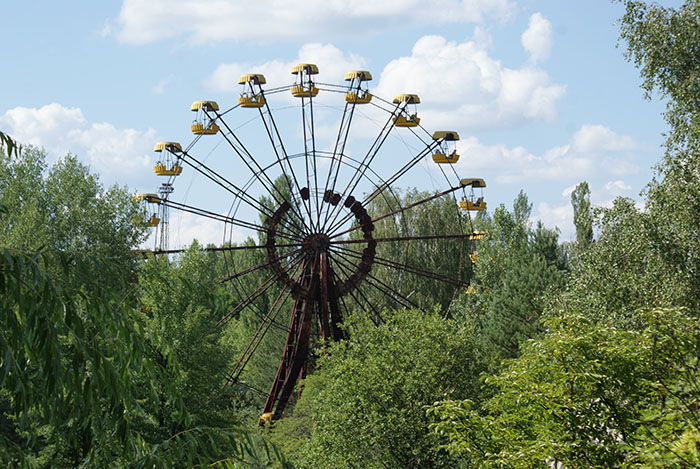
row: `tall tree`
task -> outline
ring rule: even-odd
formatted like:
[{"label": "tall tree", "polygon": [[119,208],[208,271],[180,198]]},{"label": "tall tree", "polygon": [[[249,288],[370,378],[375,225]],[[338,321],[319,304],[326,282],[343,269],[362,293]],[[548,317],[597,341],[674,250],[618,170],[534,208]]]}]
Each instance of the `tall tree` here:
[{"label": "tall tree", "polygon": [[574,213],[574,223],[576,230],[576,241],[578,249],[585,249],[589,246],[593,239],[593,219],[590,201],[590,191],[588,183],[585,181],[578,184],[571,195],[571,202]]},{"label": "tall tree", "polygon": [[700,82],[697,78],[700,72],[700,2],[696,0],[687,0],[678,8],[665,8],[655,3],[628,0],[623,2],[627,10],[620,21],[621,38],[627,45],[627,57],[637,65],[643,79],[642,87],[648,97],[656,90],[666,102],[667,108],[665,116],[670,128],[667,138],[665,156],[657,168],[656,175],[648,187],[647,208],[651,216],[646,224],[648,238],[661,260],[659,267],[679,291],[678,304],[688,304],[694,311],[700,307],[700,234],[697,229],[700,224]]},{"label": "tall tree", "polygon": [[539,318],[545,308],[545,298],[548,291],[562,286],[567,270],[567,263],[562,249],[558,244],[558,234],[539,223],[534,229],[529,222],[531,205],[522,191],[515,199],[512,213],[502,205],[497,208],[491,218],[484,217],[479,228],[486,232],[486,238],[478,243],[479,256],[474,267],[472,283],[474,294],[464,296],[454,309],[465,311],[478,325],[484,353],[491,357],[492,366],[497,367],[501,359],[518,356],[520,345],[525,341],[536,336],[541,330]]}]

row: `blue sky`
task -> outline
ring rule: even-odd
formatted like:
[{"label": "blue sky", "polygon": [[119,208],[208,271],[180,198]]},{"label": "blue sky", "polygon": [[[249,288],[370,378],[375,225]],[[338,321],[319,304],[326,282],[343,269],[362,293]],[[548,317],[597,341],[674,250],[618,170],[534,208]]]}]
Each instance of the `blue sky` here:
[{"label": "blue sky", "polygon": [[[270,87],[291,84],[290,65],[299,62],[318,63],[320,82],[342,84],[345,71],[365,68],[373,73],[370,91],[388,100],[397,93],[416,93],[422,98],[418,110],[426,130],[457,130],[462,138],[457,146],[462,158],[455,168],[461,177],[483,177],[488,183],[485,194],[491,210],[501,203],[508,205],[522,188],[533,202],[533,217],[561,230],[564,241],[574,233],[568,193],[580,180],[589,181],[594,205],[607,205],[620,194],[637,199],[662,154],[663,106],[658,100],[644,101],[637,70],[624,59],[615,22],[624,10],[619,3],[541,0],[337,1],[308,0],[300,7],[277,0],[235,1],[128,0],[107,2],[13,2],[3,5],[4,20],[0,38],[5,46],[0,84],[0,129],[23,142],[45,147],[52,161],[70,151],[97,171],[105,184],[127,185],[131,191],[154,192],[160,182],[151,169],[158,156],[152,151],[155,141],[174,140],[186,145],[192,140],[190,102],[201,99],[214,99],[225,109],[234,105],[241,89],[235,82],[241,73],[264,72]],[[176,180],[174,198],[218,210],[228,203],[202,180],[185,173]],[[185,216],[171,226],[171,246],[187,242],[193,237],[217,243],[222,237],[214,224]],[[445,189],[447,182],[427,163],[399,183],[425,190]],[[234,182],[248,178],[211,139],[200,149]],[[376,165],[385,175],[409,157],[414,144],[397,137],[390,154]],[[271,103],[292,136],[299,125],[299,110],[287,110],[299,102],[285,95]],[[338,118],[331,103],[319,117],[319,132],[330,132]],[[372,123],[359,125],[355,145],[372,135]],[[243,126],[248,117],[241,114],[234,118]],[[663,1],[661,5],[678,6],[679,1]]]}]

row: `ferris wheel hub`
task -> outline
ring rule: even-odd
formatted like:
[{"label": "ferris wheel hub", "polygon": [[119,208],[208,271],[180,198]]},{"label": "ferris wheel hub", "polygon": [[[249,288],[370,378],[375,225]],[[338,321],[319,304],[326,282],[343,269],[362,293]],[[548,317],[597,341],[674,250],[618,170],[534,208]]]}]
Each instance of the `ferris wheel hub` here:
[{"label": "ferris wheel hub", "polygon": [[325,252],[329,249],[330,245],[330,239],[326,234],[322,233],[316,233],[308,236],[304,239],[302,244],[306,251],[311,252],[318,254]]}]

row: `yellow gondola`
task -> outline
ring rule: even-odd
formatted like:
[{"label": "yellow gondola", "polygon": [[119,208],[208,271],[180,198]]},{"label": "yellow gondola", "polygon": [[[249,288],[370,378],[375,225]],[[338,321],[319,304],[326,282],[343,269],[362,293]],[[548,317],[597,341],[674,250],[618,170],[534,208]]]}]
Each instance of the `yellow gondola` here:
[{"label": "yellow gondola", "polygon": [[459,160],[460,156],[453,145],[448,145],[443,142],[454,142],[459,140],[459,134],[455,131],[435,131],[432,137],[435,141],[440,141],[438,151],[432,155],[432,159],[435,163],[442,164],[454,164]]},{"label": "yellow gondola", "polygon": [[243,108],[260,108],[264,106],[266,102],[264,96],[255,93],[253,88],[254,84],[259,86],[267,82],[263,74],[244,74],[239,77],[238,84],[244,85],[248,84],[251,92],[244,91],[238,99],[239,105]]},{"label": "yellow gondola", "polygon": [[[420,122],[420,118],[418,117],[416,112],[409,114],[406,113],[405,107],[403,107],[401,115],[395,116],[393,118],[395,128],[396,127],[414,127],[418,126]],[[392,101],[395,104],[400,105],[401,103],[405,103],[407,108],[408,105],[416,105],[420,103],[420,98],[415,94],[399,94],[394,97]]]},{"label": "yellow gondola", "polygon": [[215,101],[205,100],[192,102],[191,111],[196,112],[197,116],[190,127],[191,131],[196,135],[212,135],[218,133],[219,129],[218,125],[214,123],[212,119],[208,116],[207,112],[214,112],[219,110],[219,106]]},{"label": "yellow gondola", "polygon": [[319,73],[318,68],[315,64],[302,63],[294,65],[291,71],[292,74],[297,75],[298,79],[298,83],[290,89],[291,92],[294,97],[308,98],[317,96],[319,91],[311,79],[311,76]]},{"label": "yellow gondola", "polygon": [[351,104],[367,104],[371,102],[372,96],[367,90],[360,89],[361,82],[373,80],[370,71],[357,70],[346,73],[345,80],[350,82],[351,91],[349,91],[344,95],[345,101]]},{"label": "yellow gondola", "polygon": [[306,87],[303,85],[295,85],[290,90],[294,97],[300,97],[304,98],[315,97],[317,96],[319,91],[318,88],[312,85],[310,87]]},{"label": "yellow gondola", "polygon": [[[154,147],[154,151],[163,154],[162,159],[153,168],[155,173],[160,176],[177,176],[181,174],[183,169],[178,163],[179,158],[174,152],[182,152],[182,146],[177,142],[157,142]],[[162,162],[163,159],[165,163]]]},{"label": "yellow gondola", "polygon": [[[151,207],[150,211],[156,210],[152,206],[159,204],[161,200],[157,194],[151,193],[137,193],[132,196],[132,200],[141,204],[147,204]],[[160,219],[154,212],[148,219],[141,219],[131,218],[131,223],[135,225],[141,225],[141,224],[152,227],[156,226],[160,223]],[[146,207],[142,205],[140,210],[147,211]]]}]

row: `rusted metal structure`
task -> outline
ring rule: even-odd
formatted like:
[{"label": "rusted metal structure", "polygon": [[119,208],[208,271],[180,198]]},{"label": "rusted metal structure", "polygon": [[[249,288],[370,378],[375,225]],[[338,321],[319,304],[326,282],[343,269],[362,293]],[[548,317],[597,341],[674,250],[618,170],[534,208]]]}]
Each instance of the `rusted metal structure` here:
[{"label": "rusted metal structure", "polygon": [[[483,194],[476,198],[475,189],[482,190],[485,184],[481,178],[459,179],[453,165],[460,159],[456,146],[460,136],[454,131],[427,132],[422,126],[415,106],[421,102],[416,94],[398,94],[390,102],[370,93],[365,84],[373,78],[368,71],[348,71],[345,86],[316,82],[318,66],[306,63],[293,66],[294,83],[265,91],[266,78],[259,73],[244,74],[237,82],[244,87],[236,105],[221,111],[216,101],[195,101],[190,109],[198,114],[191,128],[196,138],[185,148],[173,142],[160,142],[154,149],[162,155],[154,171],[169,178],[170,192],[161,192],[157,201],[162,210],[172,209],[223,223],[229,243],[208,250],[231,252],[244,250],[262,254],[263,262],[240,269],[234,262],[224,281],[235,289],[242,300],[218,321],[221,325],[247,308],[256,308],[261,321],[244,352],[228,376],[227,383],[241,383],[242,373],[270,328],[286,331],[286,339],[275,376],[266,395],[260,424],[281,418],[299,379],[307,372],[309,354],[316,332],[324,341],[343,340],[342,322],[348,301],[366,310],[379,322],[382,317],[362,290],[367,288],[393,299],[399,306],[416,307],[413,301],[396,286],[376,276],[372,269],[381,266],[397,273],[418,276],[469,291],[468,278],[432,271],[421,265],[412,265],[407,259],[380,257],[377,249],[380,243],[432,242],[436,240],[469,241],[469,251],[456,253],[468,262],[475,262],[474,242],[485,235],[473,229],[468,211],[484,209]],[[376,223],[399,219],[431,201],[447,197],[453,201],[461,232],[377,237],[375,233]],[[182,173],[184,165],[229,195],[234,201],[227,213],[171,199],[173,179]],[[403,176],[422,163],[430,164],[447,182],[450,187],[403,206],[392,189]],[[280,92],[288,92],[301,106],[301,128],[294,133],[301,138],[303,151],[291,154],[271,103]],[[324,95],[341,95],[336,108],[343,108],[331,150],[319,150],[315,105]],[[219,139],[245,169],[243,182],[239,173],[226,177],[195,150],[201,139]],[[404,132],[398,139],[415,138],[417,149],[407,159],[394,159],[387,177],[379,174],[376,163],[391,135]],[[360,113],[376,114],[378,134],[369,139],[359,158],[348,149],[352,124]],[[259,142],[247,140],[244,129],[247,121],[239,125],[229,124],[229,116],[237,109],[254,115],[268,144],[262,155],[253,148]],[[260,241],[238,245],[232,242],[234,229],[252,232]],[[268,278],[252,289],[241,282],[248,274],[267,270]],[[369,213],[372,202],[382,200],[387,208],[384,213]],[[288,323],[276,320],[283,311],[289,312]],[[162,244],[157,253],[177,253]],[[257,305],[261,298],[271,299],[264,308]]]}]

